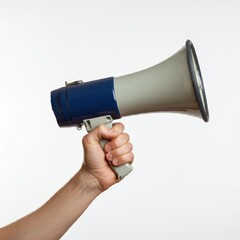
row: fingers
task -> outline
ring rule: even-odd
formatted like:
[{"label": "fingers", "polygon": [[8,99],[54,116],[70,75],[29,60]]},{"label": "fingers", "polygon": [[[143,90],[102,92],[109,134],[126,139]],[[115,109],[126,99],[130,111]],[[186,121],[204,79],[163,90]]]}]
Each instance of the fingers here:
[{"label": "fingers", "polygon": [[113,140],[106,144],[105,148],[106,154],[106,158],[108,161],[112,161],[113,165],[118,166],[127,163],[132,163],[134,158],[134,154],[132,152],[133,147],[131,143],[129,142],[130,138],[128,134],[124,133],[122,133],[117,137],[113,139]]},{"label": "fingers", "polygon": [[119,154],[120,153],[116,151],[114,152],[108,153],[106,156],[107,160],[112,162],[114,166],[117,166],[122,165],[126,163],[132,163],[134,158],[134,154],[130,151],[127,152],[122,154],[121,153]]},{"label": "fingers", "polygon": [[109,129],[107,128],[103,125],[99,127],[99,141],[100,139],[104,139],[113,140],[111,139],[115,138],[122,133],[123,133],[124,129],[124,125],[121,123],[115,123],[112,128]]},{"label": "fingers", "polygon": [[127,163],[132,163],[134,158],[134,154],[132,152],[133,147],[131,143],[129,142],[130,138],[128,134],[123,132],[124,130],[124,125],[121,123],[115,123],[111,129],[108,129],[106,126],[102,125],[92,131],[83,138],[83,144],[86,150],[90,146],[92,150],[92,146],[94,145],[98,147],[99,147],[99,144],[100,140],[105,139],[110,141],[104,146],[105,157],[107,161],[112,161],[113,165],[118,166]]}]

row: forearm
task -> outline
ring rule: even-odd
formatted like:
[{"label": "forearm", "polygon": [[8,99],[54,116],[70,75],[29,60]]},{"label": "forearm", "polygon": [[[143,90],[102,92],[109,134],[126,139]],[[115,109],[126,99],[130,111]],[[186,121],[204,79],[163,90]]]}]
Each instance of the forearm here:
[{"label": "forearm", "polygon": [[47,202],[44,205],[34,212],[15,222],[1,229],[0,230],[0,239],[23,240],[56,240],[61,238],[62,236],[82,214],[90,204],[98,195],[101,192],[98,187],[98,183],[95,179],[88,175],[84,171],[80,171],[62,188]]},{"label": "forearm", "polygon": [[[134,155],[132,153],[132,146],[129,142],[129,136],[125,133],[123,133],[124,128],[123,124],[115,124],[111,130],[103,126],[95,129],[83,138],[84,156],[83,167],[75,176],[46,203],[36,211],[13,223],[1,229],[0,230],[0,239],[9,240],[59,240],[64,234],[82,214],[93,200],[101,193],[119,181],[110,167],[107,161],[112,161],[117,160],[118,165],[128,163],[132,163]],[[108,139],[109,141],[105,147],[104,153],[99,143],[102,139]]]}]

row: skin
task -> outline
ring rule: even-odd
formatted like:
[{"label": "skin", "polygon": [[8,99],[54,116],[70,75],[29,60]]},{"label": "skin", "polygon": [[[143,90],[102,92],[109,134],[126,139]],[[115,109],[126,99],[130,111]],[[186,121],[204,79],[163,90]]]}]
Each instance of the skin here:
[{"label": "skin", "polygon": [[[108,165],[108,161],[112,161],[115,166],[118,166],[127,163],[132,163],[134,156],[132,152],[132,145],[129,141],[130,139],[128,134],[124,132],[124,126],[120,123],[116,123],[111,130],[103,126],[102,125],[83,137],[82,141],[84,152],[84,158],[82,166],[78,172],[56,193],[42,206],[40,208],[26,216],[0,229],[0,239],[9,240],[56,240],[61,238],[64,234],[83,213],[95,198],[113,185],[120,181],[116,176]],[[108,139],[109,141],[105,146],[103,151],[99,143],[100,139]]]}]

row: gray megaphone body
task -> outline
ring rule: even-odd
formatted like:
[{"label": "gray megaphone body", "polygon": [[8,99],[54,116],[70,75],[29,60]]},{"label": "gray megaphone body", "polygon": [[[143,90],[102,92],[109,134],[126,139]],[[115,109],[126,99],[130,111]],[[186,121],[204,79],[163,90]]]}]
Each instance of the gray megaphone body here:
[{"label": "gray megaphone body", "polygon": [[[52,91],[51,98],[52,108],[58,123],[60,127],[73,126],[80,128],[84,124],[88,132],[100,125],[105,124],[109,129],[112,125],[112,119],[118,119],[122,117],[137,114],[164,111],[176,112],[202,118],[206,123],[209,119],[209,115],[207,101],[201,72],[196,53],[193,45],[191,41],[187,40],[185,46],[172,56],[166,60],[150,68],[134,73],[114,78],[112,77],[88,82],[76,81],[72,83],[66,83],[66,86]],[[119,178],[124,178],[133,168],[129,163],[118,167],[111,165],[113,170]],[[107,141],[103,140],[100,144],[104,146]]]}]

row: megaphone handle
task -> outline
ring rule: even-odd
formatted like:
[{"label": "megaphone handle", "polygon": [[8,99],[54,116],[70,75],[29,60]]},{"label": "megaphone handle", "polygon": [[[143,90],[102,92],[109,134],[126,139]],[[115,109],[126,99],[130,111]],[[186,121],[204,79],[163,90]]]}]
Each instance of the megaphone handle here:
[{"label": "megaphone handle", "polygon": [[[83,122],[86,128],[87,132],[89,132],[101,125],[105,125],[108,128],[112,128],[112,122],[113,120],[111,116],[109,115],[104,116],[95,118],[93,118],[84,120]],[[120,166],[114,166],[110,161],[109,164],[112,169],[115,173],[119,179],[122,179],[130,173],[133,169],[133,167],[129,164],[127,163]],[[109,140],[103,139],[99,141],[102,148],[103,150],[104,148],[104,147],[108,141]]]}]

